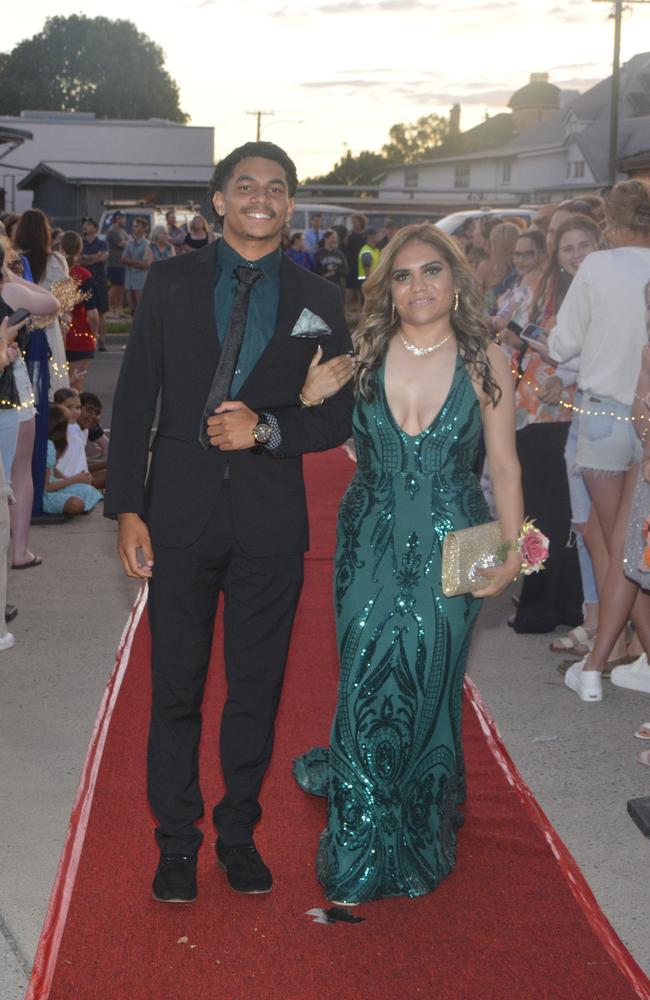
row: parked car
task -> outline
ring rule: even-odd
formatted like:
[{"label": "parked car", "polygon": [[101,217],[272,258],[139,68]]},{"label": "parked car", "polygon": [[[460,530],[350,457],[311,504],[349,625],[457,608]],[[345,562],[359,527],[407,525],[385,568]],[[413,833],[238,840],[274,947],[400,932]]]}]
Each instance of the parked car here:
[{"label": "parked car", "polygon": [[290,221],[291,232],[305,232],[309,227],[310,219],[313,214],[322,214],[322,229],[328,229],[335,225],[343,225],[351,229],[351,220],[352,211],[348,208],[329,203],[299,202],[295,204],[293,215]]},{"label": "parked car", "polygon": [[177,225],[188,227],[193,217],[197,214],[202,214],[186,204],[181,206],[168,205],[164,206],[136,205],[131,202],[122,204],[113,203],[102,212],[99,221],[99,232],[101,236],[105,235],[112,222],[113,215],[119,210],[126,216],[126,229],[131,234],[134,218],[141,217],[148,219],[150,234],[155,226],[160,225],[166,226],[166,213],[173,210],[176,215]]},{"label": "parked car", "polygon": [[536,206],[524,206],[516,208],[490,209],[486,208],[482,209],[455,212],[444,217],[437,221],[436,225],[451,237],[460,230],[469,220],[474,220],[486,216],[494,216],[506,220],[515,217],[524,219],[529,226],[538,211]]}]

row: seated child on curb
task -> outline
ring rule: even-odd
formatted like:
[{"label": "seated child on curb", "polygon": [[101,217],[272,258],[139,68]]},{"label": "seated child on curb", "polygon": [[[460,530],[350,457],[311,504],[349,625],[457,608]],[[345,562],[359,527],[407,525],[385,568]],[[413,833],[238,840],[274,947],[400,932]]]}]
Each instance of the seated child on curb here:
[{"label": "seated child on curb", "polygon": [[[90,472],[86,455],[86,450],[88,438],[88,431],[80,426],[81,407],[80,396],[76,389],[68,388],[61,388],[54,393],[54,402],[64,408],[68,417],[67,444],[66,449],[57,463],[57,467],[62,474],[69,477],[74,476],[81,472]],[[96,477],[91,471],[91,481],[95,488],[102,489],[105,484],[105,474],[100,474]]]},{"label": "seated child on curb", "polygon": [[54,514],[80,514],[90,511],[102,498],[102,494],[91,485],[91,476],[88,471],[65,477],[56,466],[67,447],[68,413],[63,406],[51,404],[49,410],[48,443],[46,465],[46,476],[43,503],[44,512]]},{"label": "seated child on curb", "polygon": [[102,411],[102,403],[98,396],[90,392],[82,392],[80,396],[81,410],[78,423],[83,432],[87,431],[86,457],[89,469],[93,475],[93,484],[99,489],[105,488],[106,473],[108,457],[109,438],[99,422]]}]

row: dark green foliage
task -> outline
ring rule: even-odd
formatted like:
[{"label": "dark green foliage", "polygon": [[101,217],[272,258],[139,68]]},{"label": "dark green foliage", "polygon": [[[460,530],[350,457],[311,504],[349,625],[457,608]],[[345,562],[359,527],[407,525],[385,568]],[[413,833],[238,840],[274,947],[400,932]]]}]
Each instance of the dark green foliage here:
[{"label": "dark green foliage", "polygon": [[154,116],[184,123],[188,117],[179,107],[178,87],[164,68],[163,50],[128,21],[73,15],[68,17],[57,16],[49,18],[41,32],[17,45],[10,54],[0,56],[0,114],[16,115],[25,110],[80,111],[94,112],[98,118],[146,119]]}]

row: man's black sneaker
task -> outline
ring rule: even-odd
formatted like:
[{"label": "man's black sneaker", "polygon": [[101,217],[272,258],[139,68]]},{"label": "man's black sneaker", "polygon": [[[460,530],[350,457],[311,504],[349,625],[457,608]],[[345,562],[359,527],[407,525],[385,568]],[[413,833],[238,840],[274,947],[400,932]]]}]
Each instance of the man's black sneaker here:
[{"label": "man's black sneaker", "polygon": [[15,619],[18,613],[18,608],[15,606],[8,603],[5,607],[5,622],[8,623]]},{"label": "man's black sneaker", "polygon": [[197,859],[196,855],[166,854],[161,854],[152,887],[153,896],[157,901],[171,903],[182,903],[191,902],[197,898],[197,881],[196,877]]},{"label": "man's black sneaker", "polygon": [[217,838],[216,846],[217,862],[219,866],[225,870],[230,885],[235,891],[250,894],[258,894],[270,892],[272,888],[272,876],[253,843],[231,847],[227,847]]}]

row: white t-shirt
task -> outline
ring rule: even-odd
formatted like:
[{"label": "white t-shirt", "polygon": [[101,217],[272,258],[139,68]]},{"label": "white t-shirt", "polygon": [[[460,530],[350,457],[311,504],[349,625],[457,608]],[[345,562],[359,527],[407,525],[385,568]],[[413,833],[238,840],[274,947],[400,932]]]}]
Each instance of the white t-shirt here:
[{"label": "white t-shirt", "polygon": [[559,312],[555,328],[550,332],[548,340],[550,355],[562,363],[579,356],[578,386],[582,391],[612,398],[626,405],[632,404],[640,367],[642,349],[648,341],[646,302],[646,287],[650,281],[650,249],[639,247],[624,247],[617,249],[593,252],[583,261],[571,285]]},{"label": "white t-shirt", "polygon": [[81,429],[77,423],[67,425],[67,446],[63,453],[56,463],[56,467],[66,478],[74,476],[82,472],[87,472],[88,468],[85,449],[87,443],[88,431]]}]

